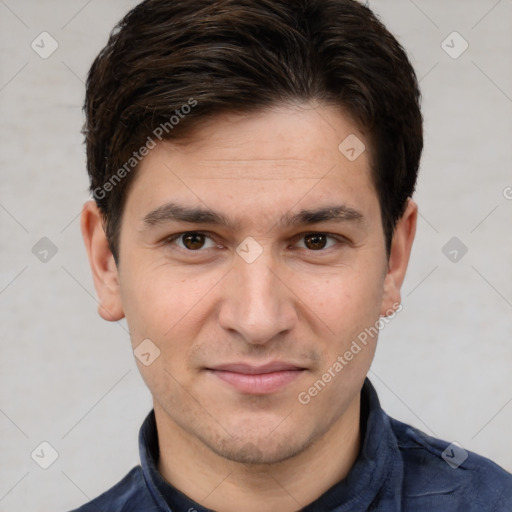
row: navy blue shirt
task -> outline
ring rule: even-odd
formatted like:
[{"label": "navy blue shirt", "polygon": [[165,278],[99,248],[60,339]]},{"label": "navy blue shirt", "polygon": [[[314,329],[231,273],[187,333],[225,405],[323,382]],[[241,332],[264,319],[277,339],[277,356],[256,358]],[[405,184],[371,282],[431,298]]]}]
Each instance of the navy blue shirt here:
[{"label": "navy blue shirt", "polygon": [[[362,442],[358,458],[347,476],[302,510],[309,512],[457,512],[512,512],[512,475],[489,460],[445,441],[433,438],[415,428],[391,418],[382,410],[375,390],[367,378],[361,392],[361,426]],[[186,512],[193,510],[200,512],[211,512],[186,496],[164,480],[157,470],[159,451],[154,413],[151,412],[142,425],[139,436],[141,465],[133,468],[116,486],[74,512]]]}]

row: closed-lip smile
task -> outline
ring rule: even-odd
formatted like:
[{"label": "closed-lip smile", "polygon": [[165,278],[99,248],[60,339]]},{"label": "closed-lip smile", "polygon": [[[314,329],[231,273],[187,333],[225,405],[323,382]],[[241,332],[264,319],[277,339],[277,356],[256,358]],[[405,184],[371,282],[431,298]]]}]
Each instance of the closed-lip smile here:
[{"label": "closed-lip smile", "polygon": [[258,394],[262,395],[276,392],[285,387],[290,383],[301,375],[306,369],[295,364],[277,361],[273,361],[262,365],[256,365],[242,362],[222,364],[207,368],[207,371],[216,377],[242,393],[247,394]]}]

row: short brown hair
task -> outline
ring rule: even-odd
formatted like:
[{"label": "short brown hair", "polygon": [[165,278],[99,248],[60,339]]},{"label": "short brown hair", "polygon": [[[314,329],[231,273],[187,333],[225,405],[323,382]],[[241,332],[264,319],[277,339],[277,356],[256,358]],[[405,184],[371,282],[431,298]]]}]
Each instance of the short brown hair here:
[{"label": "short brown hair", "polygon": [[119,231],[123,208],[142,150],[157,129],[161,139],[179,139],[208,117],[225,112],[252,112],[281,103],[316,100],[343,108],[371,141],[372,176],[379,199],[388,253],[396,223],[403,214],[407,200],[414,192],[423,142],[420,94],[415,73],[402,47],[370,10],[354,0],[145,0],[128,13],[113,30],[107,44],[94,61],[88,76],[85,106],[86,121],[84,127],[90,188],[102,214],[110,247],[117,262]]}]

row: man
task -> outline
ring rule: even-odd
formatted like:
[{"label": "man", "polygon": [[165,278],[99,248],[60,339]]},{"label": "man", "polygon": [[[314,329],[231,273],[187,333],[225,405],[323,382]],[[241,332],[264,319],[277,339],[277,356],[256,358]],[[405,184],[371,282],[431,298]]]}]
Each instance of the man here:
[{"label": "man", "polygon": [[126,316],[137,364],[153,396],[154,407],[141,428],[139,440],[141,462],[121,482],[79,511],[365,511],[512,511],[512,476],[489,460],[429,436],[384,414],[367,374],[373,358],[379,329],[401,309],[400,293],[416,228],[417,208],[412,200],[423,142],[417,80],[403,49],[368,8],[353,0],[145,0],[121,21],[91,68],[87,84],[85,136],[93,200],[83,207],[82,228],[103,318],[114,322]]}]

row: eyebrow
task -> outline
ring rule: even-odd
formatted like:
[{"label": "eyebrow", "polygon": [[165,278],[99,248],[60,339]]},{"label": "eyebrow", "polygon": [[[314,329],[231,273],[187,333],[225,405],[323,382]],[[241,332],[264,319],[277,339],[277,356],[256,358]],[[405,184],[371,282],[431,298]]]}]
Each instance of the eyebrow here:
[{"label": "eyebrow", "polygon": [[[170,222],[183,222],[193,224],[206,224],[230,227],[236,229],[240,227],[240,223],[233,220],[221,213],[211,209],[202,207],[188,207],[173,202],[169,202],[153,210],[144,216],[143,220],[143,224],[148,228]],[[347,222],[364,223],[365,219],[362,213],[352,208],[345,205],[336,205],[321,207],[316,209],[304,210],[294,214],[286,214],[276,223],[279,227],[283,228],[314,224],[324,222],[338,222],[343,223]]]}]

